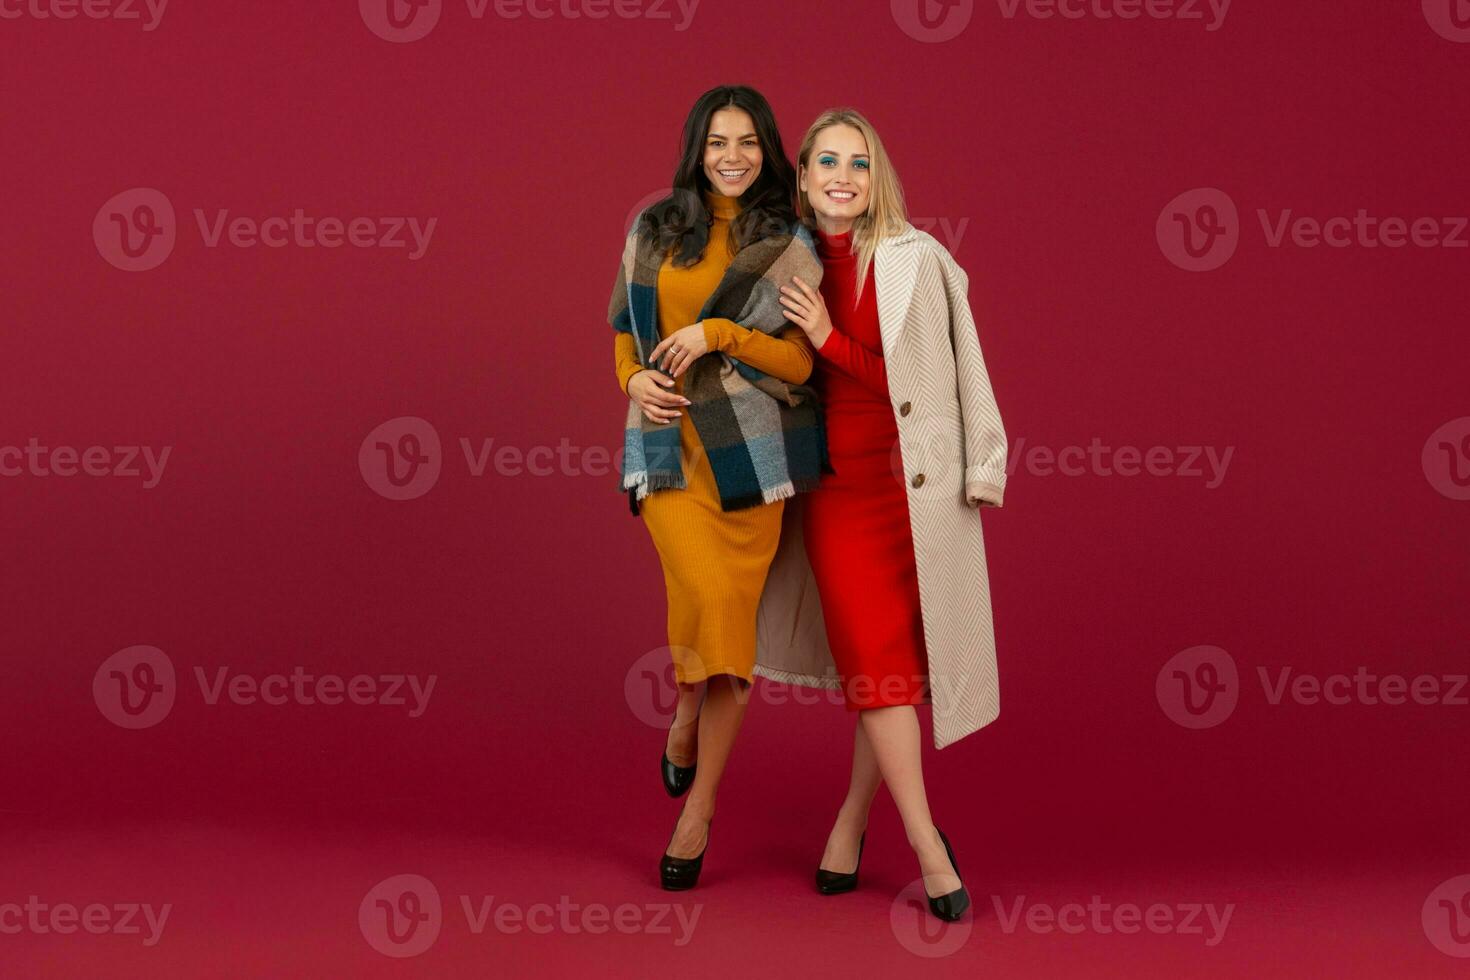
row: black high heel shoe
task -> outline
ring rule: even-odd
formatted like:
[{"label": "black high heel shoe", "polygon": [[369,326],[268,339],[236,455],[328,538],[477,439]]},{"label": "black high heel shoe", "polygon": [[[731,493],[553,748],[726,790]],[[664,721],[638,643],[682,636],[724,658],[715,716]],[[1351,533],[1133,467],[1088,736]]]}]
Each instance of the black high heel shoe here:
[{"label": "black high heel shoe", "polygon": [[688,890],[696,885],[701,871],[703,859],[708,847],[710,830],[707,828],[705,845],[698,856],[691,858],[681,858],[672,856],[665,852],[660,863],[660,875],[662,888],[666,890]]},{"label": "black high heel shoe", "polygon": [[[931,913],[942,920],[952,922],[958,920],[970,906],[970,897],[962,884],[958,889],[937,897],[928,897],[928,903]],[[947,836],[936,827],[956,876],[961,875]]]},{"label": "black high heel shoe", "polygon": [[865,838],[865,831],[860,838],[859,854],[853,871],[849,873],[831,872],[820,867],[816,870],[815,881],[817,890],[824,895],[833,895],[851,891],[856,888]]},{"label": "black high heel shoe", "polygon": [[694,780],[696,772],[697,764],[686,767],[679,766],[671,762],[665,751],[661,758],[661,772],[664,788],[670,797],[676,798],[687,792]]}]

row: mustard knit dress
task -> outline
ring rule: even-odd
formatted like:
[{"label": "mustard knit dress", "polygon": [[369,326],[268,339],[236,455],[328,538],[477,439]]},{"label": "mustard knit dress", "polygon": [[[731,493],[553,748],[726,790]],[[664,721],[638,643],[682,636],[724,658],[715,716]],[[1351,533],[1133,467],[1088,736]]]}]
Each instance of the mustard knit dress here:
[{"label": "mustard knit dress", "polygon": [[[784,500],[730,512],[722,511],[714,475],[685,405],[678,423],[686,488],[653,491],[640,501],[639,509],[658,552],[665,577],[668,606],[668,636],[678,683],[695,683],[722,672],[751,681],[755,659],[757,607],[780,536]],[[706,192],[705,200],[713,219],[704,256],[694,265],[677,269],[667,257],[659,272],[657,291],[660,339],[694,323],[731,262],[730,222],[738,213],[738,199]],[[724,353],[785,382],[804,383],[811,373],[815,353],[803,330],[792,323],[777,336],[745,328],[726,318],[702,321],[710,357]],[[616,372],[624,393],[632,376],[642,369],[631,333],[616,334]],[[681,393],[687,369],[670,390]]]}]

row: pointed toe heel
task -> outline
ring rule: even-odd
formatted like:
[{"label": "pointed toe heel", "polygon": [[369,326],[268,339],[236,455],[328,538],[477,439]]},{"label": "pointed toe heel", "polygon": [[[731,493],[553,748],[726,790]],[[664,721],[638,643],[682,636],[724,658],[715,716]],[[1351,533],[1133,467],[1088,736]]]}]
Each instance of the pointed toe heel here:
[{"label": "pointed toe heel", "polygon": [[[970,898],[963,884],[960,888],[940,896],[927,898],[931,913],[943,921],[953,922],[961,918],[970,905]],[[956,876],[960,876],[960,871],[948,838],[943,832],[936,827]]]},{"label": "pointed toe heel", "polygon": [[817,891],[824,895],[833,895],[853,891],[858,885],[858,871],[860,867],[865,838],[865,832],[860,838],[859,854],[853,871],[845,873],[834,872],[818,867],[815,874],[815,883]]}]

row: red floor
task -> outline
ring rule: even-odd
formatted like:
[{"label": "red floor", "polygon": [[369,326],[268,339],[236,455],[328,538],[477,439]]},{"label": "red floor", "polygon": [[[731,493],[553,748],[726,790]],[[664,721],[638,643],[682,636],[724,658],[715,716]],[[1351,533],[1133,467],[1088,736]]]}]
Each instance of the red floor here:
[{"label": "red floor", "polygon": [[[124,906],[170,907],[160,929],[136,914],[137,934],[40,934],[30,925],[0,937],[1,977],[92,977],[707,976],[886,975],[923,971],[932,976],[1061,977],[1446,977],[1467,975],[1470,964],[1432,946],[1420,916],[1431,891],[1450,875],[1435,862],[1400,864],[1384,859],[1352,874],[1306,864],[1104,866],[1035,872],[1022,852],[968,838],[954,842],[974,903],[971,917],[942,929],[903,900],[915,871],[898,827],[875,816],[858,892],[824,899],[810,889],[809,853],[794,842],[762,843],[749,827],[716,825],[701,886],[681,896],[659,890],[645,832],[592,831],[580,840],[534,848],[503,839],[372,831],[262,832],[196,824],[100,833],[10,828],[0,902]],[[389,957],[373,946],[402,951],[385,937],[383,911],[365,898],[386,879],[403,874],[424,876],[440,894],[442,914],[397,937],[426,947],[412,959]],[[1155,928],[1119,934],[1141,915],[1153,917]],[[1061,912],[1069,931],[1047,926],[1049,912]],[[1452,950],[1470,955],[1470,941]],[[13,911],[0,922],[14,929]]]}]

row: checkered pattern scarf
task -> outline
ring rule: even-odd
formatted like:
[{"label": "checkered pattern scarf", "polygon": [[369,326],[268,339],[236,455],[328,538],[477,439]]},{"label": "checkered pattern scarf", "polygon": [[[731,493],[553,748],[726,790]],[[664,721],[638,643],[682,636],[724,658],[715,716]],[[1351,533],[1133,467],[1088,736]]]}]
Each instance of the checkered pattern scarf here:
[{"label": "checkered pattern scarf", "polygon": [[[820,473],[831,472],[820,406],[813,388],[786,383],[723,353],[712,352],[695,360],[684,374],[683,394],[692,403],[684,408],[697,431],[713,471],[723,510],[731,511],[769,503],[817,487]],[[740,249],[698,318],[724,318],[773,336],[792,323],[784,317],[778,288],[798,275],[811,286],[819,284],[823,271],[809,231],[798,224],[796,233],[768,236]],[[648,356],[660,340],[657,306],[657,277],[665,256],[657,250],[639,215],[627,238],[609,308],[610,325],[634,336],[640,363],[649,368]],[[625,424],[621,489],[628,491],[631,511],[638,514],[637,502],[653,491],[686,486],[678,424],[651,422],[631,399]]]}]

